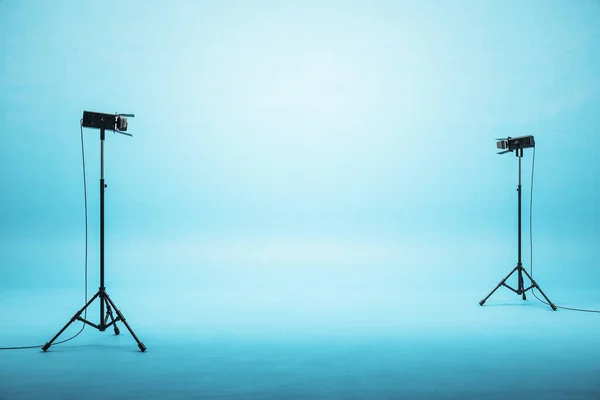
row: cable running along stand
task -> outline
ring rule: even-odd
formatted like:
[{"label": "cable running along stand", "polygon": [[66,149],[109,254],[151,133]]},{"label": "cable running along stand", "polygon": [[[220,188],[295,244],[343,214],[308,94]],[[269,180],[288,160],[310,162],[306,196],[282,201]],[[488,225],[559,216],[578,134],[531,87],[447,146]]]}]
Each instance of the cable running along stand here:
[{"label": "cable running along stand", "polygon": [[[84,127],[100,128],[100,142],[101,146],[100,159],[100,169],[101,173],[100,184],[100,285],[99,289],[95,294],[70,320],[53,338],[41,348],[45,353],[57,338],[75,321],[80,321],[100,331],[104,331],[112,326],[116,336],[120,333],[117,322],[122,322],[135,340],[140,350],[144,352],[146,349],[145,345],[140,341],[114,302],[109,296],[106,290],[104,278],[104,195],[106,186],[104,176],[104,150],[105,130],[107,129],[116,131],[131,136],[130,134],[124,132],[127,127],[127,121],[125,116],[134,117],[130,114],[119,114],[121,115],[92,113],[85,111],[82,123]],[[99,299],[100,305],[99,323],[95,324],[85,319],[80,315],[97,299]]]},{"label": "cable running along stand", "polygon": [[[510,138],[497,143],[498,148],[507,150],[498,154],[503,154],[515,150],[518,161],[519,169],[518,186],[517,190],[518,194],[518,260],[517,264],[512,270],[484,299],[479,302],[480,306],[483,306],[487,299],[501,286],[506,287],[518,295],[521,295],[523,300],[526,300],[526,292],[534,288],[538,290],[553,310],[558,309],[545,294],[537,283],[522,265],[522,237],[521,233],[522,225],[521,221],[522,207],[522,203],[521,196],[522,192],[521,185],[521,160],[523,156],[523,148],[528,147],[534,147],[534,143],[533,136],[524,136],[526,137]],[[506,282],[515,272],[517,273],[518,285],[516,289],[508,285]],[[531,285],[526,288],[524,284],[524,273],[531,282]]]}]

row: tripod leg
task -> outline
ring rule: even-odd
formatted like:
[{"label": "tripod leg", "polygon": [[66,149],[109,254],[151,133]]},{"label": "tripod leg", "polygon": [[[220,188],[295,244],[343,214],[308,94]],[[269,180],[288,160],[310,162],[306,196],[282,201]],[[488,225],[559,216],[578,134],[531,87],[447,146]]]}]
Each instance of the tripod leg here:
[{"label": "tripod leg", "polygon": [[480,306],[483,306],[486,301],[499,287],[503,285],[510,276],[517,270],[518,266],[517,266],[493,289],[484,299],[479,302]]},{"label": "tripod leg", "polygon": [[531,281],[534,288],[535,287],[540,292],[550,306],[551,306],[552,310],[556,311],[557,309],[556,305],[553,304],[550,300],[545,294],[542,290],[537,283],[525,269],[523,269],[523,271]]},{"label": "tripod leg", "polygon": [[115,335],[119,335],[120,333],[120,331],[116,323],[117,321],[114,317],[112,311],[110,304],[110,303],[107,302],[106,304],[107,310],[107,320],[110,316],[111,322],[112,322],[114,327],[114,331]]},{"label": "tripod leg", "polygon": [[127,322],[125,318],[121,312],[116,306],[115,303],[110,298],[107,293],[105,296],[108,303],[110,303],[114,309],[117,315],[117,319],[122,321],[130,333],[137,343],[141,351],[144,352],[146,349],[145,345],[141,342],[135,334],[134,332]]},{"label": "tripod leg", "polygon": [[526,296],[524,286],[524,282],[522,272],[524,270],[522,266],[520,264],[518,267],[518,293],[519,291],[522,295],[522,299],[525,300],[526,300]]},{"label": "tripod leg", "polygon": [[83,312],[100,294],[100,292],[97,292],[71,319],[53,338],[42,347],[42,351],[46,352],[50,347],[55,340],[71,325],[74,321],[78,319]]}]

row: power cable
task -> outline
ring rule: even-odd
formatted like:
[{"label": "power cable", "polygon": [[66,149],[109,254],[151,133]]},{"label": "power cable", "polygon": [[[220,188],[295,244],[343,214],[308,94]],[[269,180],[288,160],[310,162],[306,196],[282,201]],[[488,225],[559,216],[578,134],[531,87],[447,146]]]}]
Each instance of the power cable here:
[{"label": "power cable", "polygon": [[[86,170],[85,161],[85,156],[82,120],[80,122],[81,143],[83,176],[84,196],[85,224],[85,259],[84,266],[85,286],[84,290],[85,294],[85,300],[84,304],[87,304],[88,298],[88,218],[87,195]],[[43,345],[30,346],[0,347],[0,350],[15,350],[39,348],[43,347]],[[73,336],[67,339],[54,343],[54,345],[65,343],[79,336],[83,331],[86,325],[87,324],[83,323],[81,329]],[[87,316],[87,308],[84,312],[84,320]]]},{"label": "power cable", "polygon": [[[532,171],[531,179],[530,196],[529,223],[529,233],[530,255],[530,274],[533,279],[533,258],[532,235],[532,208],[533,190],[535,163],[535,147],[533,148]],[[560,306],[556,305],[557,308],[573,311],[593,313],[600,313],[600,310],[589,309],[575,308]],[[549,305],[547,302],[541,299],[536,295],[535,291],[536,287],[532,287],[532,292],[535,298],[539,301],[544,304]]]}]

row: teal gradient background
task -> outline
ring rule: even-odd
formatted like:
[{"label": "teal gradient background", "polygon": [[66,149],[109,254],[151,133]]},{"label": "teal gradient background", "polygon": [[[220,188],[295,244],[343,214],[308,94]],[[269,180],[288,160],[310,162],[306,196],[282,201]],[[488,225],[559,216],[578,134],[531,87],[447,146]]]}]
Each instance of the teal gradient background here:
[{"label": "teal gradient background", "polygon": [[[203,269],[222,262],[223,279],[233,279],[255,263],[273,264],[284,270],[301,269],[317,260],[341,259],[358,262],[338,272],[347,276],[389,256],[435,259],[418,276],[455,276],[452,266],[476,252],[474,269],[465,272],[482,277],[497,267],[501,271],[515,259],[517,162],[513,156],[495,156],[495,137],[535,134],[538,146],[534,209],[539,272],[561,284],[596,287],[598,249],[598,123],[600,35],[598,2],[579,2],[576,7],[566,2],[490,2],[479,4],[455,2],[263,2],[113,2],[93,3],[4,1],[0,3],[2,172],[2,283],[11,287],[72,285],[83,256],[83,196],[78,123],[83,109],[137,113],[129,123],[134,139],[110,135],[106,141],[107,219],[107,248],[111,258],[110,278],[125,274],[164,282],[166,272],[177,287],[191,274],[206,284]],[[85,130],[89,188],[91,259],[97,246],[99,143],[97,131]],[[529,150],[524,159],[524,202],[528,203],[531,157]],[[318,274],[323,285],[336,280],[338,270]],[[209,257],[205,261],[184,266],[179,258]],[[398,262],[394,273],[403,274],[404,266]]]},{"label": "teal gradient background", "polygon": [[[600,308],[599,163],[600,135],[600,1],[302,1],[106,1],[100,2],[0,0],[0,293],[4,293],[0,330],[21,333],[32,342],[42,341],[72,315],[83,299],[84,215],[79,121],[83,110],[137,114],[128,122],[133,138],[111,133],[105,139],[107,288],[134,326],[148,332],[165,323],[174,332],[367,332],[371,335],[401,329],[389,310],[403,307],[414,325],[426,330],[475,323],[466,316],[420,313],[448,301],[473,307],[516,263],[517,158],[512,155],[496,156],[495,138],[533,134],[536,140],[533,227],[534,272],[541,286],[558,305]],[[84,128],[89,206],[89,287],[92,294],[98,280],[99,132]],[[524,264],[529,269],[529,211],[532,150],[523,158]],[[519,297],[503,291],[487,303],[523,304]],[[35,309],[37,298],[53,311]]]}]

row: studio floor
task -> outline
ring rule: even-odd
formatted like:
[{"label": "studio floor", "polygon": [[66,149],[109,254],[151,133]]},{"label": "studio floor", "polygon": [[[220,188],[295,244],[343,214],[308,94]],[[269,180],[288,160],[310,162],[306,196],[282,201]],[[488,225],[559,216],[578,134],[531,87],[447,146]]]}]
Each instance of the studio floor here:
[{"label": "studio floor", "polygon": [[[600,399],[600,319],[598,315],[559,310],[554,312],[534,299],[524,301],[504,288],[498,292],[481,308],[478,304],[483,290],[465,290],[458,292],[404,290],[393,293],[314,293],[303,298],[297,293],[219,293],[167,292],[111,294],[148,350],[142,354],[125,328],[118,337],[110,330],[102,333],[88,328],[75,340],[52,347],[46,354],[37,349],[0,352],[0,399],[294,399],[497,399],[520,398],[543,399]],[[7,345],[44,343],[66,322],[79,305],[72,294],[54,291],[39,292],[34,297],[30,292],[12,291],[0,303],[5,328],[0,334],[0,344]],[[561,292],[555,302],[577,295],[594,307],[594,294],[571,293]],[[76,332],[80,325],[75,325],[68,333]]]}]

